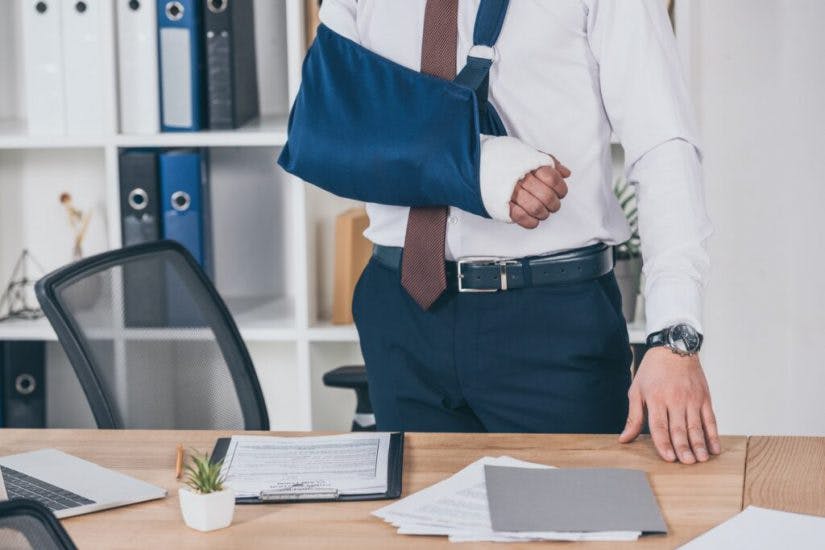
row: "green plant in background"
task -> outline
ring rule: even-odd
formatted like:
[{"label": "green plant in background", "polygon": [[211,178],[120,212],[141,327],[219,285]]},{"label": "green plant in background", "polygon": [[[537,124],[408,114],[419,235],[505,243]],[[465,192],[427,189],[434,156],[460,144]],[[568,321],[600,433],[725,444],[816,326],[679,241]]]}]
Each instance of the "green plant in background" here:
[{"label": "green plant in background", "polygon": [[224,478],[221,474],[222,460],[217,462],[211,462],[209,454],[205,453],[199,457],[195,452],[191,458],[191,462],[186,465],[185,470],[187,475],[185,482],[189,487],[202,494],[207,494],[222,491],[223,487]]},{"label": "green plant in background", "polygon": [[631,230],[631,236],[629,240],[617,246],[616,249],[617,258],[621,259],[625,259],[637,257],[641,256],[640,239],[638,229],[638,213],[636,197],[636,190],[634,186],[622,178],[617,178],[612,189],[623,211]]}]

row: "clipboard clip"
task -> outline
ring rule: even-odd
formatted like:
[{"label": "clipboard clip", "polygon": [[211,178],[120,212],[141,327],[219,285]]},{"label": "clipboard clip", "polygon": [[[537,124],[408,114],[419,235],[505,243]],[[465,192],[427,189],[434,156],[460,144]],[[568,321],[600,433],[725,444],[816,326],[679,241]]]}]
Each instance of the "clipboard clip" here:
[{"label": "clipboard clip", "polygon": [[308,500],[335,500],[339,498],[340,494],[339,490],[335,488],[323,486],[317,487],[307,486],[301,483],[297,483],[292,486],[266,490],[262,490],[259,494],[259,500],[263,502],[293,501]]}]

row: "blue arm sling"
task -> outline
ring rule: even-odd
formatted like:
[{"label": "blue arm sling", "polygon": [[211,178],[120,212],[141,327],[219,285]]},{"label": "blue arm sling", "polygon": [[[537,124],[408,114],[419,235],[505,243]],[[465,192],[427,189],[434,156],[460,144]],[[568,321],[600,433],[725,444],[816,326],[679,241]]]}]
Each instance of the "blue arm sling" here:
[{"label": "blue arm sling", "polygon": [[[301,85],[289,117],[288,140],[277,161],[286,171],[337,195],[366,202],[405,206],[454,206],[477,215],[489,217],[481,199],[479,178],[480,134],[507,135],[501,119],[487,100],[490,67],[494,60],[471,55],[482,48],[473,48],[465,66],[452,82],[417,72],[383,57],[321,25],[303,64]],[[481,0],[475,23],[473,41],[476,46],[487,46],[490,52],[499,35],[509,0]]]}]

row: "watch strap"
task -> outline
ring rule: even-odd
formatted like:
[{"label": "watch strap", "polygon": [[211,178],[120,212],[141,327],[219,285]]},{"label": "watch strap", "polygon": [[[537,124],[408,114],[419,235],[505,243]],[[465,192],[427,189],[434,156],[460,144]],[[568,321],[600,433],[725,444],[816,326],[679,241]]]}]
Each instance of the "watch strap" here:
[{"label": "watch strap", "polygon": [[652,333],[647,337],[646,342],[647,347],[667,346],[667,335],[668,329],[666,328],[659,331]]}]

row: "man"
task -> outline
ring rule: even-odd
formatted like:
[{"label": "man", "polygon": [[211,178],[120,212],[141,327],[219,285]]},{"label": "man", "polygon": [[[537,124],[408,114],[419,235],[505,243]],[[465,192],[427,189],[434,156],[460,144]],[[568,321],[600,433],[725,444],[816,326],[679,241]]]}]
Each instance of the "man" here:
[{"label": "man", "polygon": [[[622,443],[634,440],[647,419],[658,454],[667,461],[702,462],[721,451],[707,384],[697,354],[701,341],[701,301],[709,264],[704,244],[711,231],[705,210],[695,127],[663,0],[520,0],[510,2],[499,38],[492,52],[489,97],[509,132],[505,137],[482,136],[479,186],[490,220],[450,207],[429,209],[369,204],[370,227],[365,234],[376,244],[376,253],[357,285],[354,308],[379,430],[549,432],[619,432]],[[325,0],[320,20],[333,30],[404,66],[449,79],[463,66],[470,47],[478,2],[466,0]],[[612,191],[611,131],[622,141],[629,180],[637,183],[640,230],[645,267],[647,328],[651,347],[631,385],[629,344],[611,262],[605,266],[605,247],[628,240],[629,228]],[[495,292],[463,292],[469,287]]]}]

